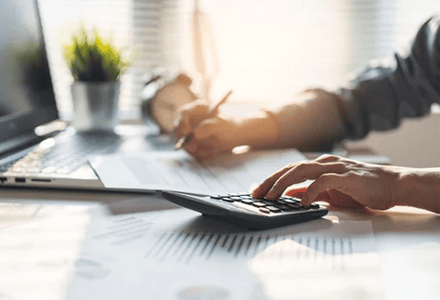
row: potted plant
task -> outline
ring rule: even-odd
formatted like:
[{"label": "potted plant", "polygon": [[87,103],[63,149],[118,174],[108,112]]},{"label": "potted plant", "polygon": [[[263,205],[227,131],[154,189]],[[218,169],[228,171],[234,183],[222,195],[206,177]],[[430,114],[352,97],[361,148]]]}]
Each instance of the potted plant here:
[{"label": "potted plant", "polygon": [[71,89],[75,116],[72,123],[77,130],[84,131],[112,131],[118,122],[118,106],[120,86],[119,77],[129,65],[122,56],[122,51],[115,46],[112,41],[104,39],[95,28],[90,36],[85,29],[81,28],[78,33],[72,35],[70,43],[63,46],[63,53],[65,59],[74,79]]}]

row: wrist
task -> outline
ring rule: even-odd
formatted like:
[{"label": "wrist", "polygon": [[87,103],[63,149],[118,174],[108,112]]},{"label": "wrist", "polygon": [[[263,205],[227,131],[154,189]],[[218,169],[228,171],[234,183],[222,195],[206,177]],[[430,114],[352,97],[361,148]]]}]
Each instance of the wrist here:
[{"label": "wrist", "polygon": [[243,144],[258,148],[259,147],[270,146],[274,144],[276,140],[280,137],[280,130],[277,121],[276,117],[269,113],[264,111],[260,111],[254,113],[239,121],[239,129],[244,135],[242,140]]},{"label": "wrist", "polygon": [[440,213],[440,168],[428,168],[424,169],[416,168],[405,168],[403,172],[402,171],[398,182],[398,186],[395,201],[396,205],[402,205],[415,207],[425,209],[433,212]]}]

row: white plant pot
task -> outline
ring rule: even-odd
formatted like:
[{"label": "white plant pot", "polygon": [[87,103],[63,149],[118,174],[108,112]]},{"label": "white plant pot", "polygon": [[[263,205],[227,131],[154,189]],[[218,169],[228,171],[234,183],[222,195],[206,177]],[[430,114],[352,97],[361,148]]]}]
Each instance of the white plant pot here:
[{"label": "white plant pot", "polygon": [[118,107],[120,87],[120,81],[112,81],[110,82],[74,82],[71,87],[72,98],[74,109],[74,116],[72,124],[78,131],[113,131],[118,122]]}]

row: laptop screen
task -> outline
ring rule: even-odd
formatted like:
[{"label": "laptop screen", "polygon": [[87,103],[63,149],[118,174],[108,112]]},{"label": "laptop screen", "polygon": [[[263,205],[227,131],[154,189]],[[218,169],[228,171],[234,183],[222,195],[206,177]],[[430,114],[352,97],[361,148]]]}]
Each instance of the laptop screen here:
[{"label": "laptop screen", "polygon": [[33,131],[36,126],[55,120],[58,116],[49,68],[43,38],[37,2],[36,0],[0,0],[0,143],[10,138]]}]

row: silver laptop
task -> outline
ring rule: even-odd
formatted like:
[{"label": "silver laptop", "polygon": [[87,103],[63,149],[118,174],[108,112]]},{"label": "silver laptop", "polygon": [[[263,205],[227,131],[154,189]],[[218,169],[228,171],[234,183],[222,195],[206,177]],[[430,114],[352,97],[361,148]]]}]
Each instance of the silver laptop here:
[{"label": "silver laptop", "polygon": [[[102,133],[79,133],[70,128],[59,133],[57,126],[43,126],[59,120],[43,37],[37,0],[1,0],[0,5],[0,186],[25,186],[63,188],[103,189],[104,186],[88,163],[89,156],[114,153],[122,149],[129,138],[122,135]],[[37,129],[43,129],[43,134],[39,134]]]}]

